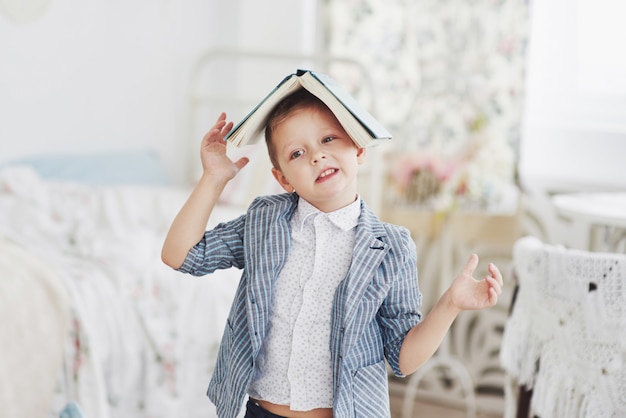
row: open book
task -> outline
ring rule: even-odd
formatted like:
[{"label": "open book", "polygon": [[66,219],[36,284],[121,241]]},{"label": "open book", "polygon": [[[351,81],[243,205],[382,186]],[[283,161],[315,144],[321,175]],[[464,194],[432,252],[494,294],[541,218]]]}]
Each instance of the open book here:
[{"label": "open book", "polygon": [[324,102],[333,113],[348,134],[359,147],[367,147],[381,140],[391,139],[391,134],[345,90],[333,79],[327,75],[307,70],[298,70],[297,72],[286,77],[240,122],[229,132],[226,139],[237,146],[241,146],[256,143],[263,134],[268,116],[274,107],[285,97],[301,88],[305,88]]}]

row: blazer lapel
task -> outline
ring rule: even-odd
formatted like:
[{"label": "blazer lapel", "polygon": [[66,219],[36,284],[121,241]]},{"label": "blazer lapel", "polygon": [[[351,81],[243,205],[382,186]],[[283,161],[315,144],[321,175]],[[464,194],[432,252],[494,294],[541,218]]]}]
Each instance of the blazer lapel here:
[{"label": "blazer lapel", "polygon": [[[361,217],[356,232],[354,251],[351,265],[346,277],[341,286],[344,286],[342,301],[345,320],[343,326],[347,331],[359,331],[352,329],[356,311],[363,298],[364,294],[370,286],[379,266],[387,254],[390,248],[385,240],[387,234],[383,225],[363,202]],[[343,341],[351,341],[351,338],[347,338]]]},{"label": "blazer lapel", "polygon": [[297,195],[293,194],[289,195],[283,194],[265,198],[272,201],[249,211],[246,229],[246,266],[248,279],[246,303],[248,319],[255,329],[252,338],[253,351],[257,352],[266,334],[274,283],[287,258],[290,245],[289,221],[297,205]]}]

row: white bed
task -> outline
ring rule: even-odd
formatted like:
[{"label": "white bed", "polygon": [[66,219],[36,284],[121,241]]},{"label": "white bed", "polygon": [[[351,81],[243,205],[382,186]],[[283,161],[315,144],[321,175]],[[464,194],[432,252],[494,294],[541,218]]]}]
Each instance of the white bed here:
[{"label": "white bed", "polygon": [[[177,273],[160,262],[160,250],[167,228],[189,192],[188,188],[152,185],[112,184],[95,186],[76,182],[47,180],[29,165],[14,165],[0,170],[0,313],[2,317],[1,340],[0,393],[5,417],[55,417],[68,401],[77,401],[88,418],[159,417],[209,417],[212,407],[205,393],[230,302],[240,274],[234,269],[222,271],[210,277],[196,278]],[[231,218],[243,212],[239,206],[219,205],[210,223]]]}]

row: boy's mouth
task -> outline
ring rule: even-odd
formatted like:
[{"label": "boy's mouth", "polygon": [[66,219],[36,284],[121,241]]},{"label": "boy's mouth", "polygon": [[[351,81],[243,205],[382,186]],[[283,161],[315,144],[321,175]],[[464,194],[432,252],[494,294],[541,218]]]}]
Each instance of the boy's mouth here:
[{"label": "boy's mouth", "polygon": [[338,170],[334,168],[330,168],[325,170],[318,176],[317,181],[320,181],[329,176],[337,172]]}]

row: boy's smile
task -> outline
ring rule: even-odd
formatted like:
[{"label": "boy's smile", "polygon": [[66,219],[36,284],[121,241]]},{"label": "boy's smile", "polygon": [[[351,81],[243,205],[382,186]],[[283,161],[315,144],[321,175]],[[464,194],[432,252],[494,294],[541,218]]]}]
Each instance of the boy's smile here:
[{"label": "boy's smile", "polygon": [[277,160],[280,168],[273,168],[271,172],[284,189],[289,192],[295,191],[303,198],[322,211],[329,212],[342,208],[353,202],[356,197],[356,179],[358,167],[365,159],[365,150],[357,147],[336,119],[330,110],[312,107],[295,110],[275,128],[274,139]]},{"label": "boy's smile", "polygon": [[321,181],[332,174],[336,173],[338,171],[335,169],[326,169],[328,170],[324,170],[320,176],[319,175],[318,181]]}]

